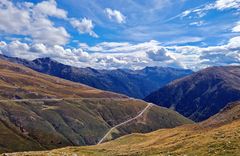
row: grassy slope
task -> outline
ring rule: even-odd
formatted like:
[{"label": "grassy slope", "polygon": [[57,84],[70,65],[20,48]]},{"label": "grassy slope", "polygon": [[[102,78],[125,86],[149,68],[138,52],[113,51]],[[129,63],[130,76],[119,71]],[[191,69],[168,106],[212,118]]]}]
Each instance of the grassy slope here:
[{"label": "grassy slope", "polygon": [[15,64],[2,60],[0,60],[0,97],[8,99],[11,98],[41,98],[45,97],[66,98],[72,98],[87,97],[96,98],[100,97],[100,98],[104,97],[113,98],[120,98],[127,97],[122,95],[103,91],[92,88],[78,83],[74,83],[69,81],[39,73],[32,70],[21,65]]},{"label": "grassy slope", "polygon": [[73,147],[64,148],[51,151],[26,153],[18,153],[17,155],[21,156],[25,156],[28,154],[38,156],[42,156],[47,154],[51,154],[53,156],[63,154],[74,154],[80,156],[104,156],[127,155],[137,156],[141,155],[145,156],[154,155],[172,155],[205,156],[238,156],[240,152],[240,102],[238,102],[225,108],[223,111],[209,119],[199,124],[191,125],[186,125],[178,127],[171,129],[164,129],[156,131],[151,133],[145,134],[133,134],[122,137],[116,140],[112,141],[96,146],[80,147],[79,148]]},{"label": "grassy slope", "polygon": [[[134,117],[147,106],[145,102],[134,100],[125,100],[117,101],[113,99],[106,100],[100,99],[89,100],[83,99],[85,100],[67,100],[55,102],[0,102],[0,120],[11,129],[6,130],[0,126],[0,131],[4,131],[8,133],[0,135],[0,147],[2,146],[7,149],[0,149],[0,152],[33,150],[50,149],[74,145],[87,145],[96,144],[112,126],[116,125],[130,118]],[[160,107],[155,107],[148,110],[143,117],[124,126],[118,128],[117,133],[112,135],[111,139],[127,134],[135,132],[149,132],[160,128],[173,127],[184,124],[191,123],[191,121],[176,113],[177,112],[170,111]],[[35,149],[30,146],[25,146],[17,148],[12,145],[22,145],[22,141],[27,138],[30,138],[30,143],[36,144]],[[23,138],[9,139],[9,142],[5,142],[5,138],[12,137],[11,130],[19,133]]]},{"label": "grassy slope", "polygon": [[[109,92],[98,90],[87,86],[38,73],[20,65],[15,64],[0,60],[0,100],[4,99],[23,98],[64,98],[66,100],[51,102],[35,101],[24,102],[0,101],[0,152],[7,152],[33,150],[50,149],[75,145],[87,145],[96,144],[101,137],[113,126],[135,116],[146,107],[147,103],[141,101],[130,99],[125,96]],[[149,132],[160,128],[173,127],[192,122],[177,113],[159,107],[155,107],[148,110],[143,118],[131,123],[127,126],[118,128],[117,134],[113,134],[112,139],[133,132]],[[80,98],[81,99],[68,100],[65,98]],[[174,121],[170,122],[165,121],[170,119]]]}]

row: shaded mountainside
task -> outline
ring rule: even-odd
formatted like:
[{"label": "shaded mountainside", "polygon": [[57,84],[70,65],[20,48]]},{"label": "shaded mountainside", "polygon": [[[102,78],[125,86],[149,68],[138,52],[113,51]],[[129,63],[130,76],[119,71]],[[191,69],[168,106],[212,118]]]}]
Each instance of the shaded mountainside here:
[{"label": "shaded mountainside", "polygon": [[8,57],[6,56],[0,55],[0,58],[11,61],[12,62],[21,64],[39,72],[45,73],[51,75],[73,81],[78,82],[100,89],[110,91],[127,95],[131,97],[139,98],[143,98],[152,92],[163,86],[168,83],[178,78],[183,77],[192,73],[192,71],[190,70],[179,69],[159,67],[147,67],[141,70],[126,70],[122,69],[112,70],[98,70],[91,68],[78,68],[62,64],[49,58],[41,58],[31,61],[24,60],[24,59]]},{"label": "shaded mountainside", "polygon": [[240,120],[240,101],[236,101],[238,102],[233,102],[226,105],[220,112],[206,120],[198,124],[202,127],[215,127],[230,123],[236,120]]},{"label": "shaded mountainside", "polygon": [[[112,127],[136,116],[149,104],[143,101],[131,99],[125,96],[109,92],[99,90],[80,84],[42,74],[18,64],[14,64],[6,61],[0,60],[0,152],[10,152],[34,150],[44,150],[68,146],[85,145],[89,145],[96,144],[108,131]],[[162,128],[177,127],[175,126],[192,123],[192,121],[171,110],[156,106],[152,106],[143,113],[142,116],[131,122],[118,128],[110,135],[108,139],[114,139],[123,135],[135,132],[148,132]]]},{"label": "shaded mountainside", "polygon": [[189,76],[176,80],[169,84],[152,93],[144,99],[147,101],[152,102],[160,106],[166,107],[175,110],[181,114],[195,121],[202,121],[217,113],[229,103],[235,101],[240,100],[240,66],[229,66],[227,67],[211,67],[195,73]]},{"label": "shaded mountainside", "polygon": [[[236,102],[236,103],[229,105],[218,114],[211,118],[201,123],[190,125],[185,125],[178,127],[170,129],[163,129],[149,133],[145,134],[133,134],[121,137],[121,138],[102,144],[93,146],[79,147],[70,147],[48,151],[39,152],[21,153],[11,154],[17,156],[25,156],[29,155],[38,156],[43,156],[49,154],[53,156],[62,155],[94,156],[116,156],[114,155],[142,156],[171,155],[175,156],[182,155],[212,156],[226,155],[238,156],[240,152],[240,102]],[[224,115],[225,122],[222,121]],[[211,124],[214,119],[213,125]],[[208,123],[208,126],[205,124]]]}]

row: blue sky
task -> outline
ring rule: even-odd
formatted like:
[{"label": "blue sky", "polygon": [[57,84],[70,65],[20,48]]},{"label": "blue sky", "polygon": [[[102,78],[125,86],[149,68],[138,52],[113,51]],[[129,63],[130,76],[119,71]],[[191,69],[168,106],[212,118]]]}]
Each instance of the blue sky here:
[{"label": "blue sky", "polygon": [[7,0],[0,0],[0,53],[8,55],[30,59],[34,59],[38,57],[51,57],[63,63],[83,67],[89,66],[97,68],[142,68],[146,66],[169,66],[179,68],[189,68],[194,70],[198,70],[209,66],[220,65],[239,65],[240,61],[240,47],[239,43],[240,25],[240,0],[147,0],[52,0],[15,0],[11,1]]},{"label": "blue sky", "polygon": [[[152,0],[148,1],[142,0],[120,0],[116,1],[96,0],[60,0],[56,3],[58,7],[67,11],[69,17],[73,17],[79,19],[86,18],[92,20],[94,25],[94,30],[99,36],[99,38],[92,37],[87,34],[79,34],[76,29],[72,28],[70,24],[64,20],[52,19],[56,25],[64,26],[69,33],[71,33],[72,38],[67,45],[75,46],[73,41],[76,40],[92,45],[102,42],[131,42],[133,43],[146,42],[150,40],[156,40],[162,42],[172,42],[185,39],[190,39],[191,42],[184,44],[193,44],[191,39],[195,38],[197,45],[216,45],[225,41],[237,34],[231,32],[234,23],[240,19],[238,15],[234,15],[234,9],[224,11],[214,10],[209,11],[205,16],[200,18],[193,14],[191,18],[187,17],[183,18],[180,17],[172,18],[189,9],[201,7],[207,4],[214,3],[214,0],[210,1],[204,0]],[[120,24],[113,20],[109,20],[105,12],[105,8],[109,8],[120,11],[126,18],[126,22]],[[42,2],[41,0],[29,1],[20,1],[14,0],[14,2],[29,2],[38,3]],[[192,25],[190,23],[198,22],[203,21],[202,26]],[[220,26],[216,29],[216,25]],[[222,38],[223,33],[225,37]]]}]

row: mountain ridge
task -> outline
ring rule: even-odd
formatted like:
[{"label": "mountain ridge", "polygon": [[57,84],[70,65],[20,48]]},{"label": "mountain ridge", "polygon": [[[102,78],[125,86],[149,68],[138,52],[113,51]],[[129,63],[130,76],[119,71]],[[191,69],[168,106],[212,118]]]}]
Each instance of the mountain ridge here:
[{"label": "mountain ridge", "polygon": [[191,74],[193,72],[190,70],[178,69],[167,67],[147,67],[143,69],[139,70],[122,69],[110,70],[100,70],[94,69],[90,67],[84,68],[80,68],[74,67],[60,63],[50,58],[39,58],[32,61],[28,61],[23,59],[17,58],[8,57],[0,54],[0,58],[8,60],[12,62],[21,64],[39,72],[66,79],[71,81],[78,82],[100,89],[114,92],[127,95],[128,96],[142,99],[153,91],[157,89],[175,79]]},{"label": "mountain ridge", "polygon": [[195,121],[202,121],[217,113],[229,103],[240,99],[240,66],[224,66],[220,67],[213,67],[207,68],[193,74],[180,79],[174,81],[147,96],[145,99],[146,101],[154,103],[164,107],[170,108],[177,111],[181,114]]}]

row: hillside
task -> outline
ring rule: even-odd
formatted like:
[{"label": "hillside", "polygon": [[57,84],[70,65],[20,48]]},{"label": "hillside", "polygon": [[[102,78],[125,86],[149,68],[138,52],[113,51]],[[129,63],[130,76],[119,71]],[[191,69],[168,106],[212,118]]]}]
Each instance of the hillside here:
[{"label": "hillside", "polygon": [[202,121],[217,113],[229,103],[240,99],[240,66],[229,66],[227,67],[211,67],[195,73],[189,76],[174,81],[154,92],[145,98],[146,101],[154,103],[160,106],[166,107],[175,110],[181,114],[195,121]]},{"label": "hillside", "polygon": [[[79,147],[71,147],[41,152],[18,153],[13,156],[25,156],[29,155],[38,156],[43,156],[49,154],[53,156],[56,156],[61,154],[66,155],[91,156],[110,156],[121,155],[136,156],[134,155],[142,156],[171,155],[175,156],[180,155],[215,156],[224,155],[234,156],[238,156],[240,152],[240,128],[240,102],[236,102],[235,104],[229,106],[213,117],[205,122],[193,125],[186,125],[178,127],[171,129],[164,129],[156,131],[146,134],[133,134],[121,137],[121,138],[99,145],[95,146]],[[210,123],[208,126],[203,126],[203,124],[212,122],[212,120],[216,120],[213,127]],[[222,122],[222,116],[229,122]],[[233,118],[231,117],[236,116]]]},{"label": "hillside", "polygon": [[233,102],[226,105],[220,112],[206,120],[198,124],[202,127],[215,127],[230,123],[233,121],[238,120],[240,120],[240,101],[238,102]]},{"label": "hillside", "polygon": [[76,98],[81,97],[102,98],[106,97],[111,98],[126,98],[126,96],[121,95],[109,92],[99,90],[77,83],[75,83],[61,79],[42,74],[41,74],[23,66],[16,64],[8,62],[9,61],[0,60],[0,97],[1,99],[5,98],[9,99],[16,98],[14,99],[29,98]]},{"label": "hillside", "polygon": [[173,111],[156,106],[151,105],[143,101],[132,99],[125,96],[109,92],[99,90],[80,84],[39,73],[18,64],[14,64],[6,61],[0,60],[0,152],[7,152],[50,149],[68,146],[85,145],[97,144],[108,131],[113,127],[130,119],[137,117],[136,119],[117,128],[109,134],[105,140],[114,139],[123,135],[135,132],[148,132],[162,128],[174,127],[193,122]]},{"label": "hillside", "polygon": [[37,71],[76,82],[80,82],[80,83],[100,89],[114,92],[124,94],[131,97],[139,98],[143,98],[149,94],[154,91],[175,79],[183,77],[192,73],[192,71],[190,70],[179,69],[159,67],[147,67],[141,70],[127,70],[123,69],[109,70],[98,70],[91,68],[78,68],[62,64],[56,61],[49,58],[41,58],[31,61],[24,60],[24,59],[8,57],[0,54],[0,58],[11,61],[11,62],[18,63]]}]

